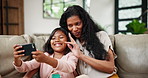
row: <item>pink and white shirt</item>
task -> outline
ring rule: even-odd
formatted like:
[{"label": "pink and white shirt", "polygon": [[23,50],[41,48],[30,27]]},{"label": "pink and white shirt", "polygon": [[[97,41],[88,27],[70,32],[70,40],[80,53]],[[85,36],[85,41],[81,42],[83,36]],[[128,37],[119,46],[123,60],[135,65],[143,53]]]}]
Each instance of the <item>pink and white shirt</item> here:
[{"label": "pink and white shirt", "polygon": [[[56,73],[60,74],[61,78],[75,78],[73,72],[75,71],[78,59],[76,59],[78,58],[74,56],[72,52],[67,53],[69,54],[64,55],[61,59],[57,59],[58,63],[57,67],[55,68],[54,68],[48,64],[44,63],[37,62],[34,58],[33,60],[24,62],[22,60],[22,65],[19,67],[18,67],[14,65],[17,71],[18,70],[20,72],[25,72],[30,71],[39,67],[40,67],[40,77],[43,78],[51,78],[52,74],[58,74]],[[45,55],[46,55],[53,58],[53,55],[49,55],[46,51]]]}]

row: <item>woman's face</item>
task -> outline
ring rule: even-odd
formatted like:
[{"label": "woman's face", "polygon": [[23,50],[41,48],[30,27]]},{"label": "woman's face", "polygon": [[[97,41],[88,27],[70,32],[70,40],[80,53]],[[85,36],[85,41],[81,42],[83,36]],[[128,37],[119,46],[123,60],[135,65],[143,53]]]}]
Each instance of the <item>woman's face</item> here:
[{"label": "woman's face", "polygon": [[67,37],[62,31],[58,30],[59,31],[56,31],[52,38],[50,42],[51,46],[55,53],[56,52],[64,52],[64,50],[65,50],[67,45],[64,43],[67,42]]},{"label": "woman's face", "polygon": [[68,30],[77,38],[80,38],[81,37],[82,29],[83,25],[81,19],[77,16],[72,16],[68,18],[67,21]]}]

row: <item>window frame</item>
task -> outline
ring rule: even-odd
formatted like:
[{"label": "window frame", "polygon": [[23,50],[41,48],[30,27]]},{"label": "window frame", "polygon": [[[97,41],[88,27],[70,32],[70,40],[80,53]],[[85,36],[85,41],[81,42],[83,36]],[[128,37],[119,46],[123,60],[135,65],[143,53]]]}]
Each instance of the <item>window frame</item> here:
[{"label": "window frame", "polygon": [[[142,3],[143,4],[134,6],[126,7],[119,8],[119,0],[115,0],[115,29],[114,27],[115,31],[115,34],[117,34],[121,32],[121,33],[125,33],[128,31],[126,30],[119,30],[119,22],[122,21],[132,21],[134,19],[140,19],[142,17],[141,21],[145,23],[147,28],[147,13],[143,13],[147,10],[147,0],[142,0]],[[136,18],[131,18],[123,19],[119,19],[119,11],[123,10],[134,9],[135,8],[141,8],[142,10],[141,15],[143,16],[140,16]],[[146,16],[145,20],[144,17],[144,16]],[[143,15],[143,14],[144,14],[145,15]]]}]

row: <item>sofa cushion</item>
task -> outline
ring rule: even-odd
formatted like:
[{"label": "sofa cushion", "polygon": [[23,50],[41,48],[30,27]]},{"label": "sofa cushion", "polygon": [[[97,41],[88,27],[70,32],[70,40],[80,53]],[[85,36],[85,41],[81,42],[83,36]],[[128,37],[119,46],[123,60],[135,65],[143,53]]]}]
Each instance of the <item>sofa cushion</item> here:
[{"label": "sofa cushion", "polygon": [[121,35],[117,34],[119,35],[115,35],[115,51],[118,56],[118,58],[116,60],[117,68],[119,69],[118,72],[119,76],[122,78],[147,78],[148,76],[148,62],[147,64],[148,60],[148,34],[134,35]]},{"label": "sofa cushion", "polygon": [[114,35],[109,35],[109,37],[111,41],[113,47],[114,49]]},{"label": "sofa cushion", "polygon": [[[21,74],[17,72],[14,68],[13,63],[12,65],[13,59],[13,47],[15,44],[19,44],[30,43],[29,38],[29,36],[25,35],[20,36],[14,35],[0,35],[0,46],[1,44],[0,49],[0,63],[1,61],[0,66],[0,74],[2,77],[3,78],[17,78],[23,76],[23,73]],[[23,57],[23,60],[29,60],[30,58],[28,55],[27,57]]]},{"label": "sofa cushion", "polygon": [[49,36],[49,34],[47,35],[33,35],[32,37],[33,43],[35,43],[37,49],[43,51],[43,47],[47,40],[48,40]]}]

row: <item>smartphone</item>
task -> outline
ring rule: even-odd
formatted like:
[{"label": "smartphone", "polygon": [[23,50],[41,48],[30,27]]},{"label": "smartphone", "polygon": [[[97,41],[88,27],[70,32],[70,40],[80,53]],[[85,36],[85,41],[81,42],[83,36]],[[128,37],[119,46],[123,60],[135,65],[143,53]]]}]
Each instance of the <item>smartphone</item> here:
[{"label": "smartphone", "polygon": [[31,44],[24,44],[19,46],[21,46],[23,47],[17,50],[17,51],[22,50],[26,50],[22,53],[18,53],[21,54],[25,54],[25,56],[31,55],[31,52],[36,51],[36,48],[34,43],[29,43]]}]

